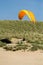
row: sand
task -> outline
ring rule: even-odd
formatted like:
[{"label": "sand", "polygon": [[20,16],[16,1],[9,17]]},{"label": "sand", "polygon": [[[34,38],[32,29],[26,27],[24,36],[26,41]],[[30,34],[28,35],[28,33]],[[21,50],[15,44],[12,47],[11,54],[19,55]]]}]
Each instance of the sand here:
[{"label": "sand", "polygon": [[43,52],[38,51],[40,50],[34,52],[28,51],[30,52],[24,51],[26,52],[18,51],[15,52],[11,51],[5,51],[4,49],[0,48],[0,65],[43,65]]}]

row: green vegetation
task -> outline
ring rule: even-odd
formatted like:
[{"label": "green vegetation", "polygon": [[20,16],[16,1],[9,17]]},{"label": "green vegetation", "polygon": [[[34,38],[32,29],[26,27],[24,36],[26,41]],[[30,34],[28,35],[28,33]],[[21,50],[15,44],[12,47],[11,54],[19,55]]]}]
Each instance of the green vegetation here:
[{"label": "green vegetation", "polygon": [[4,43],[0,41],[0,47],[6,46],[6,43]]},{"label": "green vegetation", "polygon": [[23,41],[16,43],[16,45],[12,47],[11,45],[7,45],[3,47],[4,49],[9,50],[15,51],[20,50],[24,50],[24,52],[27,48],[28,50],[28,45],[24,43],[23,42]]},{"label": "green vegetation", "polygon": [[[12,47],[13,46],[8,47],[10,46],[7,46],[7,44],[0,41],[0,47],[2,47],[8,50],[14,50],[12,51],[19,50],[23,50],[21,49],[26,50],[27,49],[33,51],[40,49],[42,49],[43,51],[43,22],[36,22],[36,24],[34,24],[31,22],[26,21],[22,21],[14,20],[15,21],[9,20],[3,20],[5,21],[0,21],[0,40],[4,38],[9,38],[7,39],[11,40],[11,38],[16,38],[20,39],[21,37],[22,41],[17,43],[16,46]],[[27,44],[24,43],[25,40]],[[31,46],[28,45],[31,44]]]}]

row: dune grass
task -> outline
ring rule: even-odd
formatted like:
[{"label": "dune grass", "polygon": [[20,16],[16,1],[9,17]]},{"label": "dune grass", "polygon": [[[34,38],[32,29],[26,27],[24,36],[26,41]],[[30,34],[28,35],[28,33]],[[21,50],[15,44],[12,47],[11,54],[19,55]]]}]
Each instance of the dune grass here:
[{"label": "dune grass", "polygon": [[[36,22],[36,24],[32,24],[34,23],[28,21],[24,21],[12,20],[3,20],[5,21],[1,20],[0,21],[0,40],[4,38],[9,38],[9,39],[13,38],[17,38],[20,39],[18,38],[25,39],[25,42],[26,40],[29,45],[29,43],[33,46],[29,49],[33,51],[39,49],[43,49],[43,22]],[[15,50],[20,49],[24,49],[22,48],[27,49],[28,47],[29,46],[24,44],[23,46],[22,43],[20,47],[18,43],[16,46],[16,49],[14,46],[13,50],[17,49]],[[0,43],[0,47],[2,43],[2,46],[4,46],[7,44],[5,42],[5,44],[1,42]],[[9,48],[8,46],[9,50],[13,49],[12,48],[12,47]],[[4,48],[5,48],[6,47],[4,47]]]}]

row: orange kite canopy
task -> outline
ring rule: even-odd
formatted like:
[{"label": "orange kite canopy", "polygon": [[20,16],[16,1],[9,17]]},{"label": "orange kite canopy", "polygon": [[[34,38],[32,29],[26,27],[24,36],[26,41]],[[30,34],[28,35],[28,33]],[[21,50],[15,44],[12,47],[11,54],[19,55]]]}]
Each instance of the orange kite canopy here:
[{"label": "orange kite canopy", "polygon": [[30,11],[26,10],[21,10],[18,15],[18,17],[20,20],[24,18],[23,17],[27,15],[30,20],[30,21],[35,23],[36,21],[34,14]]}]

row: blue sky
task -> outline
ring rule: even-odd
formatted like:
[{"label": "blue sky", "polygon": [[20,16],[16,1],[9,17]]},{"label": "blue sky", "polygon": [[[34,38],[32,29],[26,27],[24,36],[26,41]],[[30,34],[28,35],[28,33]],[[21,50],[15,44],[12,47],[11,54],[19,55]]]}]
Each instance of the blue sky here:
[{"label": "blue sky", "polygon": [[[33,12],[35,16],[38,21],[43,21],[43,0],[0,0],[0,20],[7,20],[5,19],[10,20],[18,20],[18,12],[23,9],[25,9],[29,10]],[[26,19],[27,19],[27,17],[23,18]]]}]

